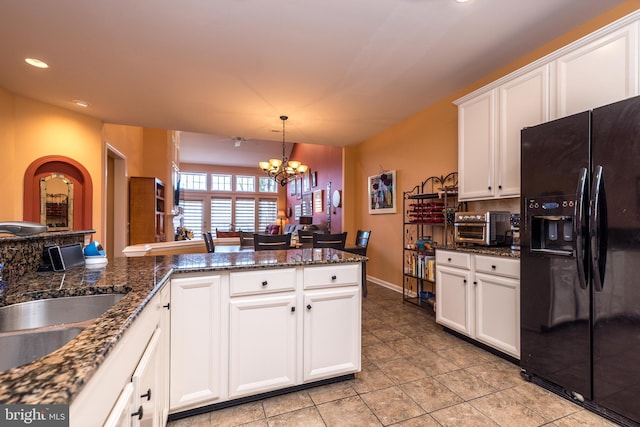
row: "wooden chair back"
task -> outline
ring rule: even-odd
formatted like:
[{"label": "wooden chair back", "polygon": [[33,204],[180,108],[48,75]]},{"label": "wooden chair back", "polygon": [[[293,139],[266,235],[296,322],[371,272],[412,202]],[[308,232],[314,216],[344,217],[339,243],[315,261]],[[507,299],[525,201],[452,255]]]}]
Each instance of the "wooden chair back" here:
[{"label": "wooden chair back", "polygon": [[336,249],[343,250],[346,242],[347,232],[333,234],[313,233],[313,248],[331,248]]},{"label": "wooden chair back", "polygon": [[289,249],[291,241],[291,234],[273,235],[259,234],[255,233],[253,234],[254,240],[254,250],[256,251]]},{"label": "wooden chair back", "polygon": [[305,248],[309,248],[313,247],[313,234],[317,232],[316,230],[299,230],[297,231],[298,237],[298,242],[302,245],[301,247]]},{"label": "wooden chair back", "polygon": [[252,249],[254,246],[254,233],[252,232],[246,232],[240,231],[239,233],[240,245],[241,248],[251,247]]},{"label": "wooden chair back", "polygon": [[205,243],[206,249],[208,253],[212,253],[215,252],[215,247],[212,236],[211,232],[203,232],[202,235]]}]

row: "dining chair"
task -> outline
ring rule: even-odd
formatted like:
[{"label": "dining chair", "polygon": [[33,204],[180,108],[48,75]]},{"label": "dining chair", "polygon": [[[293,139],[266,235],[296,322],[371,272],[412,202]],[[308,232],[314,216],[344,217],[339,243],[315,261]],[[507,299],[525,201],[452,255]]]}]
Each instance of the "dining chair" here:
[{"label": "dining chair", "polygon": [[215,252],[215,247],[212,236],[211,232],[203,232],[202,234],[205,245],[208,253],[212,253]]},{"label": "dining chair", "polygon": [[254,243],[254,251],[290,249],[291,241],[291,234],[272,235],[253,233]]},{"label": "dining chair", "polygon": [[309,248],[313,247],[313,235],[318,231],[316,230],[298,230],[297,233],[298,237],[298,241],[301,245],[302,248]]},{"label": "dining chair", "polygon": [[240,248],[242,249],[247,248],[254,248],[254,233],[252,232],[239,231]]},{"label": "dining chair", "polygon": [[[363,256],[367,256],[367,251],[369,239],[371,234],[371,230],[357,230],[354,246],[348,246],[344,248],[344,251],[352,253]],[[366,261],[362,261],[362,282],[363,296],[366,297],[368,292],[366,282]]]},{"label": "dining chair", "polygon": [[346,242],[347,232],[333,234],[313,233],[313,248],[331,248],[336,249],[343,250]]}]

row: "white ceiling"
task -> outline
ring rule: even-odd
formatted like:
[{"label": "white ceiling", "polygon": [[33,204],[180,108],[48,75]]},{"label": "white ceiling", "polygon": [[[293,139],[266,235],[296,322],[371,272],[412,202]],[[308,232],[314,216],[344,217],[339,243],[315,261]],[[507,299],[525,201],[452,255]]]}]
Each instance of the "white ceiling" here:
[{"label": "white ceiling", "polygon": [[[282,126],[278,116],[287,114],[286,141],[339,146],[359,143],[620,3],[624,0],[471,0],[464,4],[451,0],[250,0],[1,0],[0,5],[0,86],[14,93],[69,109],[78,109],[71,100],[86,100],[91,106],[81,111],[106,122],[182,131],[181,161],[203,163],[255,164],[255,160],[281,156]],[[25,65],[24,57],[36,57],[51,65],[46,71]],[[237,135],[246,139],[239,149],[233,146]]]}]

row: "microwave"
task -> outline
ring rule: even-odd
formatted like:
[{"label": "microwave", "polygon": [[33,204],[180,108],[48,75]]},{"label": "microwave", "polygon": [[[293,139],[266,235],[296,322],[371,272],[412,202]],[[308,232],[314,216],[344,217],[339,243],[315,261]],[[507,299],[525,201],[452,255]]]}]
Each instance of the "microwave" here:
[{"label": "microwave", "polygon": [[456,243],[473,244],[487,246],[496,246],[506,244],[506,239],[511,227],[510,223],[511,213],[506,211],[488,211],[486,212],[456,212],[454,225],[455,235],[454,239]]}]

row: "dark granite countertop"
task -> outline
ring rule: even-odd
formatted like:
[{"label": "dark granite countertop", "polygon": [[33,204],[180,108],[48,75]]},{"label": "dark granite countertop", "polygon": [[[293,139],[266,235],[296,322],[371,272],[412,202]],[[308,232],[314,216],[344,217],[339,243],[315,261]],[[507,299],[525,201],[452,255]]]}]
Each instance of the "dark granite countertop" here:
[{"label": "dark granite countertop", "polygon": [[294,266],[361,262],[366,257],[331,249],[298,249],[285,251],[241,252],[194,254],[154,257],[115,258],[104,268],[77,268],[64,272],[29,273],[21,277],[17,284],[8,288],[6,293],[0,300],[0,306],[37,299],[106,293],[127,293],[124,297],[96,321],[63,347],[34,362],[0,373],[0,404],[69,404],[81,390],[159,288],[174,274],[199,272],[275,268]]},{"label": "dark granite countertop", "polygon": [[483,255],[504,257],[520,259],[520,251],[513,251],[508,247],[486,246],[475,246],[467,245],[469,246],[445,247],[436,247],[436,250],[444,250],[462,252]]}]

